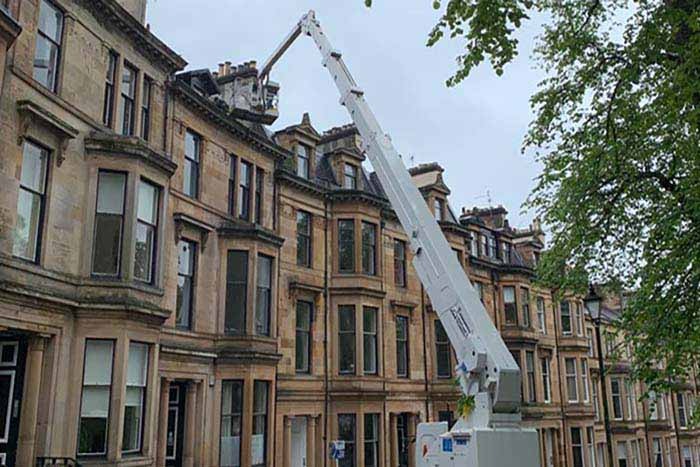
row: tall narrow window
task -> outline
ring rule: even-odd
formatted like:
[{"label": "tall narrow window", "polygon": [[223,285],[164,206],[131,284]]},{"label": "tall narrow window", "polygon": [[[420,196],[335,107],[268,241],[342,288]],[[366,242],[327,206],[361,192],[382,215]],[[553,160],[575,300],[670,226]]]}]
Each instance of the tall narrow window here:
[{"label": "tall narrow window", "polygon": [[587,447],[589,462],[590,467],[595,467],[595,445],[594,428],[589,426],[590,427],[586,427]]},{"label": "tall narrow window", "polygon": [[143,81],[141,101],[141,136],[143,140],[147,141],[150,139],[151,121],[151,114],[152,96],[153,82],[149,77],[144,77]]},{"label": "tall narrow window", "polygon": [[484,303],[484,284],[480,282],[474,281],[472,283],[482,304]]},{"label": "tall narrow window", "polygon": [[270,256],[258,255],[257,268],[257,289],[256,304],[255,327],[255,331],[257,335],[270,336],[271,301],[272,279],[272,268],[273,260]]},{"label": "tall narrow window", "polygon": [[297,301],[296,308],[296,329],[295,352],[295,368],[297,373],[310,373],[311,341],[311,327],[313,311],[313,304],[305,301]]},{"label": "tall narrow window", "polygon": [[592,358],[595,356],[594,342],[593,337],[593,330],[587,327],[586,332],[586,336],[588,348],[588,356]]},{"label": "tall narrow window", "polygon": [[226,298],[225,321],[225,329],[226,333],[244,334],[246,321],[247,291],[248,269],[248,254],[246,251],[234,250],[229,250],[227,255]]},{"label": "tall narrow window", "polygon": [[158,221],[159,201],[159,188],[148,182],[141,180],[139,185],[135,253],[134,275],[137,279],[150,284],[154,282],[154,273],[156,262],[156,248]]},{"label": "tall narrow window", "polygon": [[542,334],[546,334],[546,323],[545,306],[545,302],[543,297],[537,297],[536,302],[537,309],[538,325],[539,329]]},{"label": "tall narrow window", "polygon": [[501,244],[502,248],[501,253],[501,258],[503,262],[507,264],[510,263],[511,259],[511,253],[512,247],[510,243],[506,242],[502,242]]},{"label": "tall narrow window", "polygon": [[183,191],[185,195],[196,199],[199,195],[200,161],[201,157],[201,137],[198,135],[188,130],[185,137],[185,156],[183,172]]},{"label": "tall narrow window", "polygon": [[48,151],[26,140],[23,147],[23,155],[17,205],[17,216],[13,247],[13,255],[32,262],[38,262],[41,248],[42,232],[42,226],[46,201],[46,186],[48,161],[49,155]]},{"label": "tall narrow window", "polygon": [[356,190],[358,187],[358,168],[352,164],[344,163],[344,188],[349,189]]},{"label": "tall narrow window", "polygon": [[470,237],[470,252],[471,256],[476,257],[480,256],[479,255],[478,241],[477,234],[473,232],[471,232]]},{"label": "tall narrow window", "polygon": [[693,467],[693,463],[691,447],[689,446],[683,446],[682,448],[683,460],[683,467]]},{"label": "tall narrow window", "polygon": [[240,166],[239,194],[238,198],[239,206],[239,218],[248,221],[250,220],[250,193],[252,181],[253,165],[245,161],[241,161]]},{"label": "tall narrow window", "polygon": [[176,326],[185,329],[191,329],[192,321],[194,294],[194,285],[196,266],[196,244],[186,240],[181,240],[178,244],[178,281],[177,292],[176,315]]},{"label": "tall narrow window", "polygon": [[517,309],[515,295],[515,287],[511,286],[503,286],[503,298],[504,304],[505,320],[506,324],[511,325],[517,325]]},{"label": "tall narrow window", "polygon": [[53,3],[48,0],[40,0],[39,17],[33,68],[33,78],[52,92],[56,92],[59,62],[60,61],[64,18],[62,13]]},{"label": "tall narrow window", "polygon": [[255,224],[262,224],[263,218],[263,195],[264,179],[265,175],[263,170],[259,168],[256,169],[255,188]]},{"label": "tall narrow window", "polygon": [[444,220],[444,203],[443,199],[435,198],[434,203],[434,215],[437,222]]},{"label": "tall narrow window", "polygon": [[687,428],[688,425],[687,420],[686,406],[685,401],[686,401],[684,393],[678,392],[676,395],[678,414],[679,428]]},{"label": "tall narrow window", "polygon": [[581,359],[581,374],[583,386],[583,398],[584,402],[590,402],[590,397],[589,378],[588,363],[586,359]]},{"label": "tall narrow window", "polygon": [[376,225],[362,221],[362,270],[364,274],[372,275],[376,275]]},{"label": "tall narrow window", "polygon": [[526,359],[526,373],[527,377],[528,397],[528,402],[533,403],[537,400],[536,394],[535,373],[535,363],[534,352],[530,351],[526,351],[525,355]]},{"label": "tall narrow window", "polygon": [[351,305],[341,305],[339,308],[339,325],[338,329],[339,335],[339,370],[340,374],[355,374],[356,351],[355,334],[356,336],[355,306]]},{"label": "tall narrow window", "polygon": [[128,136],[134,135],[135,115],[135,101],[137,74],[137,70],[131,65],[124,63],[122,70],[121,93],[121,109],[122,121],[121,134]]},{"label": "tall narrow window", "polygon": [[364,463],[365,467],[378,467],[379,463],[379,414],[375,413],[364,414]]},{"label": "tall narrow window", "polygon": [[551,402],[551,382],[550,361],[549,357],[544,357],[540,359],[541,361],[541,373],[542,377],[543,389],[544,402],[547,403]]},{"label": "tall narrow window", "polygon": [[571,440],[573,463],[573,467],[584,467],[583,443],[582,436],[581,428],[575,427],[571,427]]},{"label": "tall narrow window", "polygon": [[479,246],[480,256],[484,257],[488,256],[487,237],[483,234],[479,236]]},{"label": "tall narrow window", "polygon": [[627,378],[625,381],[626,389],[628,412],[629,417],[632,421],[637,419],[637,402],[635,386],[633,381]]},{"label": "tall narrow window", "polygon": [[441,422],[446,422],[448,425],[448,429],[451,429],[454,425],[455,422],[453,412],[449,410],[445,410],[447,411],[439,411],[438,414],[438,421]]},{"label": "tall narrow window", "polygon": [[628,467],[626,443],[621,441],[617,443],[617,449],[618,467]]},{"label": "tall narrow window", "polygon": [[105,90],[103,108],[103,122],[105,126],[112,128],[113,122],[114,110],[115,90],[118,56],[114,51],[109,51],[108,62],[105,85]]},{"label": "tall narrow window", "polygon": [[521,288],[521,304],[523,323],[522,321],[523,326],[529,328],[531,324],[530,307],[530,294],[528,289]]},{"label": "tall narrow window", "polygon": [[114,343],[110,340],[102,340],[88,339],[85,343],[85,349],[82,392],[78,446],[78,455],[104,455],[107,451],[107,439],[112,378],[113,352]]},{"label": "tall narrow window", "polygon": [[614,378],[610,380],[611,391],[611,395],[613,414],[613,418],[616,420],[623,420],[623,409],[622,405],[621,384],[619,378]]},{"label": "tall narrow window", "polygon": [[452,376],[451,355],[451,349],[448,337],[441,322],[438,320],[434,320],[435,328],[435,341],[436,349],[437,371],[437,378],[449,378]]},{"label": "tall narrow window", "polygon": [[259,466],[265,466],[267,463],[267,443],[268,421],[268,401],[269,383],[266,381],[256,381],[254,383],[253,424],[253,428],[251,444],[251,462],[254,467]]},{"label": "tall narrow window", "polygon": [[598,380],[592,378],[591,383],[592,401],[594,408],[594,420],[599,422],[600,418],[600,408],[599,404],[600,404],[599,398],[598,387]]},{"label": "tall narrow window", "polygon": [[489,235],[488,240],[488,256],[492,259],[497,259],[498,255],[497,248],[497,241],[495,237]]},{"label": "tall narrow window", "polygon": [[572,327],[571,316],[570,305],[568,301],[560,301],[560,310],[562,333],[565,335],[572,335]]},{"label": "tall narrow window", "polygon": [[583,314],[582,307],[581,303],[576,302],[578,303],[575,303],[576,323],[577,329],[577,335],[582,337],[584,332],[583,327]]},{"label": "tall narrow window", "polygon": [[299,210],[297,213],[297,265],[305,267],[311,267],[312,249],[312,217],[310,213]]},{"label": "tall narrow window", "polygon": [[396,368],[398,377],[409,377],[409,319],[405,316],[396,316],[396,346],[397,364]]},{"label": "tall narrow window", "polygon": [[296,167],[297,171],[296,172],[298,176],[307,179],[310,177],[310,149],[304,145],[298,144],[296,147],[297,158],[296,163],[297,161]]},{"label": "tall narrow window", "polygon": [[339,271],[346,273],[354,272],[355,258],[355,241],[354,220],[338,220],[338,227],[339,251]]},{"label": "tall narrow window", "polygon": [[137,452],[141,450],[142,442],[142,432],[144,413],[147,378],[149,349],[147,344],[131,342],[129,346],[126,391],[124,407],[124,420],[122,444],[122,452],[127,453]]},{"label": "tall narrow window", "polygon": [[576,359],[572,358],[566,358],[565,361],[566,378],[567,392],[568,402],[573,403],[578,402],[577,372]]},{"label": "tall narrow window", "polygon": [[374,307],[363,307],[363,372],[367,375],[376,375],[378,372],[378,334],[377,330],[378,326],[378,309]]},{"label": "tall narrow window", "polygon": [[238,158],[234,155],[229,155],[229,166],[228,189],[228,214],[236,216],[236,211],[235,196],[237,185],[236,181],[237,171],[237,166]]},{"label": "tall narrow window", "polygon": [[92,272],[96,275],[102,275],[115,276],[119,275],[120,271],[124,217],[124,204],[127,175],[123,173],[107,171],[98,171],[98,181],[93,250],[93,261]]},{"label": "tall narrow window", "polygon": [[338,467],[356,467],[356,461],[355,447],[356,439],[356,418],[355,414],[338,414],[338,439],[345,442],[345,453],[344,458],[339,460]]},{"label": "tall narrow window", "polygon": [[395,285],[399,287],[406,287],[406,244],[403,240],[394,239],[394,275]]},{"label": "tall narrow window", "polygon": [[653,466],[651,467],[664,467],[662,447],[660,438],[652,438],[652,448],[653,456],[652,460]]},{"label": "tall narrow window", "polygon": [[222,384],[221,421],[220,458],[220,465],[223,467],[239,467],[241,459],[241,439],[243,415],[243,381],[237,380],[224,380]]}]

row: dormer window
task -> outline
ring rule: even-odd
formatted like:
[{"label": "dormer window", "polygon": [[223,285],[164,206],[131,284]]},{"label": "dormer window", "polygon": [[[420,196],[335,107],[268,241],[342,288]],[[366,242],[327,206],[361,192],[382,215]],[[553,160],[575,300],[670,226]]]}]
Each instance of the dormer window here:
[{"label": "dormer window", "polygon": [[488,240],[488,256],[493,259],[497,259],[497,242],[495,238],[489,235]]},{"label": "dormer window", "polygon": [[443,199],[435,198],[434,203],[434,214],[436,221],[443,221],[444,219],[444,203]]},{"label": "dormer window", "polygon": [[358,187],[358,167],[351,164],[345,163],[344,166],[344,188],[349,189],[356,190]]},{"label": "dormer window", "polygon": [[505,263],[510,263],[511,255],[511,244],[506,242],[502,242],[502,261]]},{"label": "dormer window", "polygon": [[301,177],[307,179],[310,177],[310,149],[304,145],[298,144],[296,147],[297,160],[296,169],[296,174]]}]

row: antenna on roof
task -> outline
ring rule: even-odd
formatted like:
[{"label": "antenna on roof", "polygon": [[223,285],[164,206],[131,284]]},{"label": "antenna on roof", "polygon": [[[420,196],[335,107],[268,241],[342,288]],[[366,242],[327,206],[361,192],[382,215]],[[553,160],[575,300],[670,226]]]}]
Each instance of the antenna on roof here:
[{"label": "antenna on roof", "polygon": [[490,189],[487,189],[485,194],[476,197],[477,200],[482,199],[486,199],[486,200],[490,209],[493,205],[491,193]]}]

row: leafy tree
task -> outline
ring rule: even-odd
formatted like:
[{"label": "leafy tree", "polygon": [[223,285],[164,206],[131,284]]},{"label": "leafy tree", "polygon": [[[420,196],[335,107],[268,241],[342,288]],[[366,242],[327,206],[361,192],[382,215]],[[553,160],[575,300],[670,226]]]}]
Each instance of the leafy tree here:
[{"label": "leafy tree", "polygon": [[[530,101],[536,114],[523,144],[543,164],[543,172],[525,206],[539,214],[551,232],[551,243],[537,271],[542,282],[558,290],[571,289],[585,292],[589,280],[632,291],[620,321],[632,344],[636,375],[659,390],[672,382],[692,377],[700,352],[700,5],[696,0],[448,0],[433,5],[444,13],[427,40],[430,46],[447,37],[465,41],[465,53],[457,58],[458,68],[447,84],[452,87],[465,79],[475,67],[487,61],[499,76],[518,53],[517,29],[534,15],[545,20],[535,51],[535,59],[547,75]],[[666,363],[662,371],[656,363]]]}]

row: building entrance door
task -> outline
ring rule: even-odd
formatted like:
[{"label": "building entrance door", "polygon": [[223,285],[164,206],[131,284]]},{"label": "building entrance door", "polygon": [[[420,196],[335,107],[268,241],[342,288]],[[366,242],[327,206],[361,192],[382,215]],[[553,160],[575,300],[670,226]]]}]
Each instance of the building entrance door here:
[{"label": "building entrance door", "polygon": [[292,441],[291,450],[291,467],[307,467],[307,417],[294,417],[291,422]]},{"label": "building entrance door", "polygon": [[26,344],[23,339],[15,338],[8,339],[0,337],[0,465],[5,466],[15,465],[19,425],[25,359],[26,355]]},{"label": "building entrance door", "polygon": [[176,382],[171,382],[169,392],[168,422],[166,440],[167,438],[166,449],[166,465],[176,467],[182,466],[183,440],[185,413],[185,400],[187,387],[186,383]]}]

